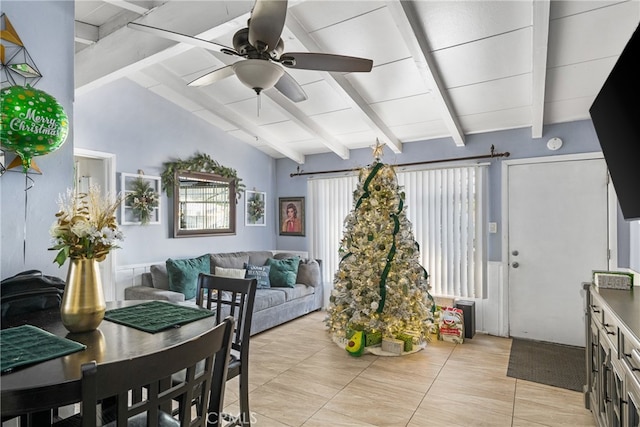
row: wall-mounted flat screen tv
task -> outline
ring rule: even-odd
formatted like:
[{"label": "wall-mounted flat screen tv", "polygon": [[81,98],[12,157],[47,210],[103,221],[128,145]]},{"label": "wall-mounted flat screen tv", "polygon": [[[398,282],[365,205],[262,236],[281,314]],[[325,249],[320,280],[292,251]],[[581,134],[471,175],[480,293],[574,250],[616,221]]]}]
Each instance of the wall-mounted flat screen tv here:
[{"label": "wall-mounted flat screen tv", "polygon": [[640,146],[640,26],[638,26],[616,63],[590,108],[590,115],[605,158],[624,218],[630,220],[640,219]]}]

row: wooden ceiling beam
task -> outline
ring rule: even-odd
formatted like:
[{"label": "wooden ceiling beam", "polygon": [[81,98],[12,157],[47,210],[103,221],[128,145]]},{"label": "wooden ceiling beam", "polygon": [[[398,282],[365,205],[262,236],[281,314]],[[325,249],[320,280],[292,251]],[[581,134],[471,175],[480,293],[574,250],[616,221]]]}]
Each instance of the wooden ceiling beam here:
[{"label": "wooden ceiling beam", "polygon": [[430,94],[440,110],[442,118],[456,146],[465,146],[465,137],[451,101],[447,94],[447,90],[437,70],[422,23],[413,3],[409,1],[387,1],[387,6],[404,40],[427,87],[431,90]]}]

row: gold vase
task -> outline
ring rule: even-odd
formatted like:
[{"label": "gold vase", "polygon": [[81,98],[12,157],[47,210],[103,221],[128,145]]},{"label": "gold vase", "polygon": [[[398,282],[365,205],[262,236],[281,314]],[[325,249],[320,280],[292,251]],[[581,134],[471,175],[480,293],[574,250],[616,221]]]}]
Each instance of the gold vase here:
[{"label": "gold vase", "polygon": [[95,330],[103,320],[106,308],[98,262],[94,259],[81,258],[79,259],[71,259],[61,307],[61,314],[62,322],[66,329],[73,333],[84,332]]}]

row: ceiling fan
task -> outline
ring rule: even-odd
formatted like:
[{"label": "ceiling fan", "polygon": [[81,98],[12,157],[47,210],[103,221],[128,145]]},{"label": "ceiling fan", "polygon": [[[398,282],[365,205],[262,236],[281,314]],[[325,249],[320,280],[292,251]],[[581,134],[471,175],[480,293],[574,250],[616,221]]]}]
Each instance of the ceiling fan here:
[{"label": "ceiling fan", "polygon": [[307,95],[299,84],[286,72],[282,66],[289,68],[336,72],[370,72],[374,61],[369,59],[331,54],[307,52],[283,52],[284,46],[281,36],[285,23],[287,8],[287,0],[256,0],[246,27],[236,32],[233,37],[233,48],[195,37],[138,23],[129,23],[128,27],[172,40],[239,57],[244,59],[231,65],[220,68],[206,74],[189,83],[189,86],[205,86],[235,74],[242,83],[252,89],[259,95],[262,90],[274,87],[294,102],[299,102],[307,99]]}]

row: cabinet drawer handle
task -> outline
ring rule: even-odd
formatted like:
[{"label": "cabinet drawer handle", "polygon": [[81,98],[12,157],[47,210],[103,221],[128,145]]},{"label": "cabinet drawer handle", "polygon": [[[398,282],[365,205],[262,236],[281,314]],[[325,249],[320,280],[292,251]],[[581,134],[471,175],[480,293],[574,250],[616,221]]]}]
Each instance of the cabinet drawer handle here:
[{"label": "cabinet drawer handle", "polygon": [[599,307],[596,305],[591,305],[592,311],[596,313],[600,313],[600,310],[596,309]]}]

